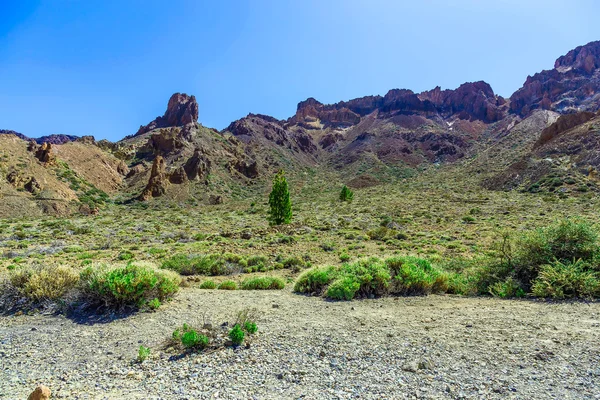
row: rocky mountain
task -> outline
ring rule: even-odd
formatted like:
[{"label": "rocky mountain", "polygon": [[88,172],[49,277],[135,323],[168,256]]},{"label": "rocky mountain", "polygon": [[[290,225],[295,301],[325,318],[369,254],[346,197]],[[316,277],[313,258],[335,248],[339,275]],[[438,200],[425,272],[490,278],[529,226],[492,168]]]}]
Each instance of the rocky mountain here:
[{"label": "rocky mountain", "polygon": [[600,42],[593,42],[571,51],[557,60],[553,69],[536,74],[508,99],[496,95],[490,85],[482,81],[466,83],[455,89],[436,88],[419,94],[407,89],[392,89],[383,96],[368,96],[332,104],[324,104],[313,98],[300,102],[294,115],[284,121],[266,115],[252,114],[233,122],[223,131],[207,128],[198,123],[199,109],[196,97],[176,92],[167,102],[166,112],[119,142],[97,141],[90,136],[51,135],[32,140],[14,131],[0,131],[0,195],[9,200],[0,209],[0,216],[42,213],[96,212],[110,197],[124,203],[156,199],[216,203],[235,197],[247,197],[249,192],[265,190],[273,173],[282,168],[299,180],[317,172],[337,181],[360,187],[394,181],[412,175],[417,168],[451,163],[478,178],[488,189],[540,191],[575,194],[597,189],[595,182],[600,162],[599,154],[600,102]]},{"label": "rocky mountain", "polygon": [[516,91],[510,98],[510,111],[522,117],[529,115],[533,110],[540,109],[550,110],[562,113],[568,113],[580,111],[597,111],[600,107],[600,41],[595,41],[579,47],[558,58],[552,70],[546,70],[528,77],[522,88]]},{"label": "rocky mountain", "polygon": [[79,136],[60,134],[55,134],[43,136],[36,138],[30,138],[21,133],[10,130],[0,130],[0,134],[13,135],[23,140],[30,141],[32,140],[39,144],[47,143],[54,144],[62,144],[77,140]]}]

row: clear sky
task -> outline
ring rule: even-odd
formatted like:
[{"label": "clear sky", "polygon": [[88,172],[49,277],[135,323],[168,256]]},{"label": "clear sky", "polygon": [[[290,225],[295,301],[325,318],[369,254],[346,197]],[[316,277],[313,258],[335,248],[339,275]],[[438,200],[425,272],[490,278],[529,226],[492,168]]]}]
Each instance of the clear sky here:
[{"label": "clear sky", "polygon": [[391,88],[407,88],[418,92],[436,87],[454,88],[467,81],[486,80],[498,94],[509,96],[522,85],[528,75],[552,67],[555,59],[575,47],[600,38],[600,2],[593,0],[419,0],[240,0],[236,1],[172,0],[48,0],[44,1],[0,0],[0,129],[12,129],[33,137],[54,133],[87,135],[117,140],[164,113],[169,96],[176,91],[197,95],[202,124],[220,129],[251,112],[266,114],[282,119],[293,115],[298,102],[312,96],[326,104],[371,94],[384,94]]}]

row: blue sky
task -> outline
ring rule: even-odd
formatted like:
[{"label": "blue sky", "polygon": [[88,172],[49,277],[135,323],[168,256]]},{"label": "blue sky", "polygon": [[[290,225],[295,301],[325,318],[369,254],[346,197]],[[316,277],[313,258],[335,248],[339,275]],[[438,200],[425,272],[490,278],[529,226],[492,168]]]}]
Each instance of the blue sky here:
[{"label": "blue sky", "polygon": [[44,1],[0,0],[0,127],[33,136],[55,133],[86,135],[118,140],[164,112],[169,96],[176,91],[197,95],[202,124],[220,129],[251,112],[267,114],[283,119],[293,115],[298,102],[312,96],[326,104],[372,94],[384,94],[391,88],[408,88],[418,92],[436,87],[454,88],[467,81],[486,80],[499,95],[508,96],[522,85],[528,75],[552,67],[555,59],[575,47],[600,38],[600,3],[592,0],[518,0],[431,0],[411,1],[389,0],[273,0],[223,1],[183,0],[179,1],[53,0]]}]

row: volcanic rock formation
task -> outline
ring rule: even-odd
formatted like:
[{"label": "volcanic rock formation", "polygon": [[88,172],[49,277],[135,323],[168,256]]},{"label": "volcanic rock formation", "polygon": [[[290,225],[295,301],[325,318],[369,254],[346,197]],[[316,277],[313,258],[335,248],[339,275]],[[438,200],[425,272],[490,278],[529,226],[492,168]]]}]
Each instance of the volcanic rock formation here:
[{"label": "volcanic rock formation", "polygon": [[195,124],[198,120],[198,113],[199,115],[198,104],[194,95],[188,96],[187,94],[175,93],[171,97],[168,103],[167,109],[165,113],[162,117],[158,117],[147,125],[145,126],[141,126],[136,135],[140,135],[158,128],[182,126],[189,124]]}]

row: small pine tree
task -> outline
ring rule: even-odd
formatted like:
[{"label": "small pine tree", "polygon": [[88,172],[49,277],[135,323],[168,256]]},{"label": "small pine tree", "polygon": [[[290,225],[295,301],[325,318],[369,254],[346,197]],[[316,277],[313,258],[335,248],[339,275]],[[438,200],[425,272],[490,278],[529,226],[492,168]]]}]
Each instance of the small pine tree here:
[{"label": "small pine tree", "polygon": [[272,225],[290,224],[292,217],[292,211],[288,185],[283,170],[278,172],[273,181],[272,191],[269,196],[269,205],[270,207],[269,220]]},{"label": "small pine tree", "polygon": [[344,185],[340,193],[340,197],[339,197],[341,201],[347,201],[349,202],[353,200],[354,193],[345,185]]}]

